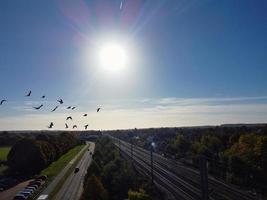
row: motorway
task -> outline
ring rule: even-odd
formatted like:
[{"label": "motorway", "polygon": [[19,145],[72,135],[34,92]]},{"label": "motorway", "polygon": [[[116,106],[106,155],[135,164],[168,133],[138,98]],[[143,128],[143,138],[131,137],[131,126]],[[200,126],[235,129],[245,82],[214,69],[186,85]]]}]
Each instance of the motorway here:
[{"label": "motorway", "polygon": [[[63,185],[57,194],[54,199],[57,200],[79,200],[82,194],[83,188],[83,184],[84,178],[87,172],[87,170],[92,160],[92,156],[95,148],[95,144],[91,142],[90,141],[89,151],[86,151],[84,155],[76,167],[80,168],[78,169],[80,170],[76,173],[73,172],[68,178]],[[90,152],[92,152],[92,155],[90,155]]]},{"label": "motorway", "polygon": [[[191,200],[197,200],[201,199],[200,180],[200,175],[198,171],[190,168],[179,162],[174,160],[168,159],[158,154],[153,153],[153,157],[154,179],[154,183],[164,189],[170,194],[172,195],[172,199],[170,196],[168,199]],[[210,194],[209,195],[209,200],[252,200],[256,198],[247,192],[241,190],[231,185],[225,183],[214,178],[210,176],[208,181]],[[133,148],[133,154],[131,154],[131,144],[124,142],[124,141],[113,138],[114,143],[118,146],[125,155],[129,158],[133,155],[134,164],[139,171],[147,176],[151,176],[151,170],[150,166],[151,162],[150,157],[150,152],[142,148],[135,146]]]}]

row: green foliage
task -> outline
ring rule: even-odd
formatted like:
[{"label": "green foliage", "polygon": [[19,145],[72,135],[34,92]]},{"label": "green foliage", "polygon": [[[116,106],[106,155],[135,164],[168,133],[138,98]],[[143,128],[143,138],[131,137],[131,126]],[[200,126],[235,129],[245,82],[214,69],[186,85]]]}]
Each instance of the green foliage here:
[{"label": "green foliage", "polygon": [[[129,189],[134,187],[137,177],[131,165],[127,162],[119,157],[119,153],[117,149],[108,137],[99,138],[96,144],[95,152],[93,157],[93,161],[87,171],[84,184],[83,200],[96,199],[100,199],[105,197],[109,200],[114,200],[125,199],[128,197],[128,193]],[[101,197],[97,196],[96,197],[97,193],[100,189],[90,188],[94,181],[96,181],[100,184],[99,186],[103,192],[105,195]],[[104,186],[101,188],[100,185]],[[140,188],[138,186],[137,190]]]},{"label": "green foliage", "polygon": [[134,180],[134,176],[133,172],[128,163],[123,161],[122,159],[116,158],[116,159],[111,161],[105,166],[104,167],[101,175],[103,182],[106,188],[109,188],[110,199],[114,199],[114,200],[118,199],[122,199],[126,197],[128,192],[129,188],[133,186]]},{"label": "green foliage", "polygon": [[266,171],[267,157],[266,155],[267,151],[267,136],[260,135],[254,134],[245,134],[240,136],[238,141],[231,146],[230,148],[225,151],[225,155],[229,157],[229,164],[230,170],[232,177],[233,182],[244,185],[252,185],[267,184],[267,169]]},{"label": "green foliage", "polygon": [[21,134],[10,133],[6,131],[2,131],[4,132],[0,132],[0,146],[10,146],[14,145],[17,141],[23,138],[21,135]]},{"label": "green foliage", "polygon": [[151,200],[150,196],[147,194],[146,193],[143,189],[138,190],[140,191],[135,191],[129,190],[128,195],[128,199],[131,200]]},{"label": "green foliage", "polygon": [[194,150],[196,154],[201,155],[205,155],[209,157],[212,157],[217,156],[222,149],[223,148],[222,143],[218,137],[214,135],[204,135],[200,138],[199,142],[198,140],[194,142],[193,147]]},{"label": "green foliage", "polygon": [[42,154],[40,146],[41,146],[41,144],[32,139],[22,139],[14,145],[8,155],[8,162],[9,170],[15,174],[20,174],[29,175],[34,174],[39,172],[48,164],[44,154]]},{"label": "green foliage", "polygon": [[54,161],[59,158],[59,157],[77,144],[76,138],[72,135],[67,133],[63,133],[56,137],[55,136],[51,137],[38,137],[42,140],[36,140],[29,138],[25,138],[16,142],[10,151],[7,158],[7,162],[9,167],[9,171],[13,174],[23,175],[24,176],[29,176],[38,173],[47,166]]},{"label": "green foliage", "polygon": [[7,156],[9,152],[11,149],[10,145],[9,147],[0,147],[0,161],[5,161],[7,158]]},{"label": "green foliage", "polygon": [[71,149],[65,154],[63,155],[58,159],[50,164],[48,167],[41,171],[42,176],[43,175],[47,175],[49,179],[55,176],[71,161],[84,146],[85,145],[80,145]]},{"label": "green foliage", "polygon": [[190,150],[191,146],[190,142],[183,136],[185,135],[179,134],[176,138],[174,143],[175,147],[177,153],[176,154],[178,158],[185,157],[189,150]]},{"label": "green foliage", "polygon": [[91,175],[87,180],[86,178],[85,187],[83,194],[81,198],[81,200],[107,200],[108,198],[107,192],[103,185],[101,181],[97,176],[93,175]]}]

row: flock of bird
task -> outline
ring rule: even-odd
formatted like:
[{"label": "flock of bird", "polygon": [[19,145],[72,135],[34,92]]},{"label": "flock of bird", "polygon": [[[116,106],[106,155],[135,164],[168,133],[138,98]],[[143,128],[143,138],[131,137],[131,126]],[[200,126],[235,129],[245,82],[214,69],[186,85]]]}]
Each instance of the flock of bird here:
[{"label": "flock of bird", "polygon": [[[66,123],[70,120],[73,120],[72,116],[69,116],[66,118],[65,127],[67,130],[69,127],[68,123]],[[38,106],[34,106],[33,109],[38,110],[40,110],[44,105],[42,104]],[[0,106],[1,106],[7,102],[7,99],[2,99],[0,102]],[[51,123],[47,126],[49,129],[53,128],[54,124],[54,122],[49,122]],[[72,110],[76,109],[76,107],[74,106],[69,106],[65,109]],[[65,102],[61,99],[58,99],[57,102],[61,105]],[[26,97],[30,97],[32,93],[32,91],[30,91],[24,96]],[[56,106],[56,107],[51,110],[51,112],[55,112],[59,107],[59,105]],[[89,125],[87,124],[86,125],[85,123],[84,128],[86,131]],[[72,127],[73,129],[77,129],[78,127],[77,125],[73,125]],[[100,107],[96,109],[96,112],[99,112],[101,108]],[[43,98],[41,99],[45,99],[47,97],[44,95],[40,97]],[[88,116],[85,112],[85,114],[83,114],[83,117],[87,117]]]}]

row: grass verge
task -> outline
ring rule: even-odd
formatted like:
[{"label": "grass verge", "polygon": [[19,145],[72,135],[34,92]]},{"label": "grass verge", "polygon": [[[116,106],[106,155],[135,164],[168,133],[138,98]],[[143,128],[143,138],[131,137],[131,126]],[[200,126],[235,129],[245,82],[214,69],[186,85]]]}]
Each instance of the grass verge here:
[{"label": "grass verge", "polygon": [[87,147],[83,149],[81,153],[71,166],[60,180],[53,190],[49,195],[49,199],[53,199],[58,192],[61,188],[66,180],[73,171],[76,166],[83,156],[87,150],[89,145]]},{"label": "grass verge", "polygon": [[[61,156],[58,160],[52,163],[45,169],[39,174],[43,175],[47,175],[48,179],[45,184],[41,186],[40,190],[33,196],[28,199],[30,200],[37,199],[37,198],[46,187],[50,184],[54,177],[60,173],[60,172],[75,156],[76,155],[86,146],[84,145],[80,145],[75,147],[70,150],[65,154]],[[86,150],[88,148],[87,146]],[[59,185],[55,186],[58,187],[58,186]],[[50,198],[50,195],[49,196]]]},{"label": "grass verge", "polygon": [[42,171],[41,170],[41,175],[47,175],[47,176],[49,179],[50,180],[58,174],[77,154],[84,146],[85,145],[80,145],[78,146],[77,146],[68,151],[67,153],[63,155],[56,161],[50,164],[47,168]]},{"label": "grass verge", "polygon": [[7,156],[9,152],[11,149],[11,147],[9,146],[5,147],[0,147],[0,160],[5,161],[7,158]]}]

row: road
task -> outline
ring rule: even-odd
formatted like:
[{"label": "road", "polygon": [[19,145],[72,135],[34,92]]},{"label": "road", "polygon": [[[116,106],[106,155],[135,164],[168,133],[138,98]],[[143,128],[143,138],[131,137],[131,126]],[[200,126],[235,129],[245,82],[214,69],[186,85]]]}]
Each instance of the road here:
[{"label": "road", "polygon": [[[199,172],[188,167],[179,162],[174,160],[168,159],[158,154],[153,153],[154,167],[154,183],[158,185],[168,191],[172,195],[174,199],[196,200],[201,199],[200,182],[200,176]],[[209,198],[212,200],[252,200],[257,198],[244,191],[242,191],[231,185],[225,183],[214,178],[209,176],[208,185],[209,183],[210,193]],[[132,158],[137,169],[142,173],[148,176],[151,176],[150,159],[150,152],[142,148],[135,146],[133,148],[133,154],[131,151],[131,144],[124,142],[124,141],[113,138],[115,143],[128,158]]]},{"label": "road", "polygon": [[78,169],[80,170],[76,173],[73,172],[68,178],[65,182],[62,187],[57,194],[54,199],[57,200],[79,200],[82,194],[83,188],[83,184],[84,178],[87,172],[87,170],[92,160],[92,155],[90,155],[90,151],[93,154],[95,148],[95,144],[91,142],[90,141],[89,151],[86,151],[86,152],[76,167],[80,168]]}]

